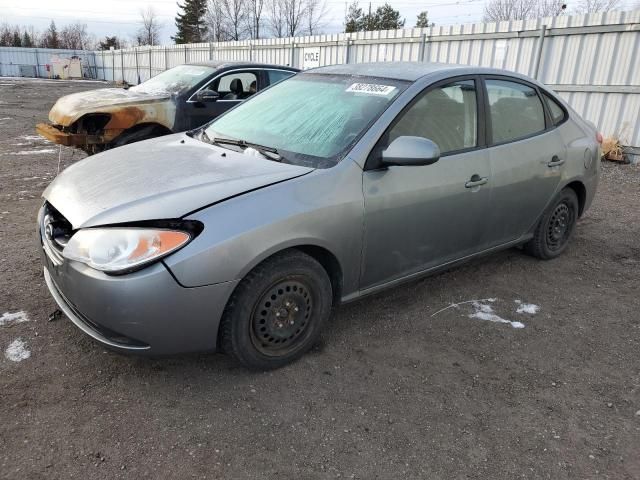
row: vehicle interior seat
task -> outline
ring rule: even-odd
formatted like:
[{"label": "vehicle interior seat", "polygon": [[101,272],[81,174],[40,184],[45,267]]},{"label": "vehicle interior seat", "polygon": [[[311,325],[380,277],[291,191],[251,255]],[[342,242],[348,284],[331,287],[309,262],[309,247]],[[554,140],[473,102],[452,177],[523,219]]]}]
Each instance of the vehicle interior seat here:
[{"label": "vehicle interior seat", "polygon": [[225,100],[234,100],[243,98],[244,88],[241,79],[237,78],[232,80],[230,84],[230,92],[226,94],[223,98]]},{"label": "vehicle interior seat", "polygon": [[246,97],[248,97],[256,93],[257,89],[257,81],[255,80],[250,83],[248,94],[247,92]]},{"label": "vehicle interior seat", "polygon": [[454,151],[465,148],[466,129],[464,103],[454,100],[441,90],[433,90],[419,100],[405,115],[393,129],[393,138],[389,138],[389,142],[400,136],[417,136],[430,139],[437,144],[442,152]]},{"label": "vehicle interior seat", "polygon": [[497,100],[491,107],[491,113],[493,140],[495,142],[502,142],[526,136],[544,129],[544,117],[542,106],[537,97],[525,98],[516,98],[504,97]]}]

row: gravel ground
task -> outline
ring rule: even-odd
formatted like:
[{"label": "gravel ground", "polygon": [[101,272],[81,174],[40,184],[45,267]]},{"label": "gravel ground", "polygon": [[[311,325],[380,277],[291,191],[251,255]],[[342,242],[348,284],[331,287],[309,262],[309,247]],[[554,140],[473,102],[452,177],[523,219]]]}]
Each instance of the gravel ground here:
[{"label": "gravel ground", "polygon": [[[34,233],[40,193],[57,173],[59,149],[35,136],[34,124],[44,119],[57,96],[97,87],[95,83],[0,80],[0,479],[224,478],[229,479],[419,478],[456,479],[640,479],[640,234],[640,167],[604,164],[601,185],[592,210],[581,220],[570,249],[556,261],[540,262],[513,249],[337,309],[315,350],[290,367],[267,373],[248,373],[223,355],[196,355],[155,360],[127,357],[105,351],[63,318],[50,322],[46,319],[56,308],[44,284]],[[471,315],[488,305],[500,318],[523,323],[525,328],[512,328],[513,324],[483,321]],[[60,155],[62,169],[84,155],[65,148]],[[525,303],[539,306],[537,313],[516,313]],[[434,314],[450,304],[485,298],[481,306],[466,302]]]}]

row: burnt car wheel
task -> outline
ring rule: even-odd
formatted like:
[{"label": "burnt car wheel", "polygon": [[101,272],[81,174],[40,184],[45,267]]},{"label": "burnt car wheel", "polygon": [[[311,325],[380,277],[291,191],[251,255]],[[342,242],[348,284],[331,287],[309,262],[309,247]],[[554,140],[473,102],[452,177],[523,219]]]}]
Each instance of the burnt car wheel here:
[{"label": "burnt car wheel", "polygon": [[330,313],[332,301],[332,289],[329,277],[323,267],[313,258],[299,251],[292,250],[274,256],[261,263],[244,278],[234,292],[225,310],[220,328],[220,343],[223,350],[233,356],[246,367],[261,370],[278,368],[300,357],[313,345]]},{"label": "burnt car wheel", "polygon": [[534,233],[534,237],[525,245],[525,251],[531,255],[541,259],[549,259],[554,258],[561,254],[566,248],[575,230],[575,227],[579,212],[579,204],[576,193],[570,188],[565,188],[547,208],[541,218]]}]

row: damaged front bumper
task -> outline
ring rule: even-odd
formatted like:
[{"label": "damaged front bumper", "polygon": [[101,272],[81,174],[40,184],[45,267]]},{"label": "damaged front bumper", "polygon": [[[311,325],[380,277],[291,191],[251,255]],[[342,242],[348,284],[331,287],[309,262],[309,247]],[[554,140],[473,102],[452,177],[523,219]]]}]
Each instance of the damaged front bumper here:
[{"label": "damaged front bumper", "polygon": [[36,132],[40,135],[54,143],[66,146],[79,146],[96,144],[100,144],[104,143],[104,139],[100,136],[83,134],[76,134],[63,131],[50,124],[40,123],[36,125]]}]

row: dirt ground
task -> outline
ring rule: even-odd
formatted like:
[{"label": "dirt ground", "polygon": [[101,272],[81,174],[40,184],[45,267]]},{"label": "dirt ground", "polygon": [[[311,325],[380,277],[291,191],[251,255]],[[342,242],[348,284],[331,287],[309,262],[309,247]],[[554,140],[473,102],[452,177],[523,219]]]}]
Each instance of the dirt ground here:
[{"label": "dirt ground", "polygon": [[[314,479],[337,478],[378,479],[640,479],[640,167],[605,164],[598,194],[565,256],[543,263],[513,249],[337,309],[316,349],[291,366],[269,373],[249,373],[219,353],[151,360],[108,353],[63,318],[47,321],[56,307],[44,284],[34,232],[41,192],[57,173],[58,148],[34,136],[34,124],[44,119],[57,96],[100,86],[95,83],[0,80],[0,315],[25,311],[28,321],[18,322],[0,316],[0,477],[4,479],[171,479]],[[434,314],[449,304],[482,298],[501,318],[523,323],[525,328],[469,317],[478,309],[470,302]],[[63,148],[61,169],[84,156]],[[516,313],[524,302],[540,306],[538,313]],[[15,350],[19,339],[25,348]]]}]

